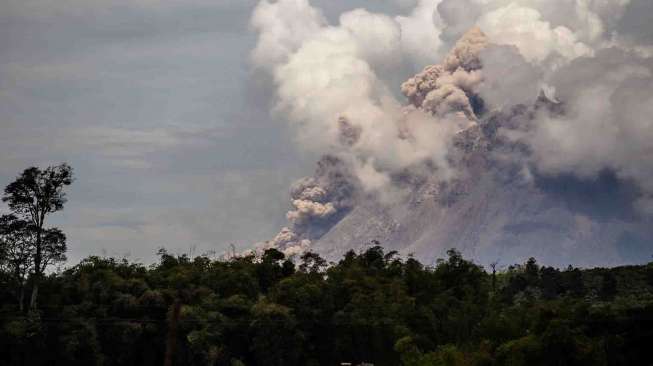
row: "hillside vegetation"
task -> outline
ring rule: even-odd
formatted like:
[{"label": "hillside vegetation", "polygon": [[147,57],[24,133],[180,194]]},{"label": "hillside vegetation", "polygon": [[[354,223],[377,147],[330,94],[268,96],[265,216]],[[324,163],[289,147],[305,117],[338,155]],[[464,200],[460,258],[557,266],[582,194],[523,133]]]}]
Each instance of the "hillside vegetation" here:
[{"label": "hillside vegetation", "polygon": [[292,262],[272,248],[259,257],[238,257],[227,260],[172,255],[162,250],[158,263],[149,266],[111,258],[89,257],[74,267],[42,277],[38,309],[18,310],[9,273],[2,273],[0,345],[0,365],[333,365],[344,362],[386,365],[645,365],[653,363],[653,264],[605,269],[557,269],[539,266],[534,259],[496,272],[485,270],[452,250],[432,268],[415,260],[400,258],[374,243],[362,253],[349,252],[337,263],[328,264],[316,254],[308,253]]}]

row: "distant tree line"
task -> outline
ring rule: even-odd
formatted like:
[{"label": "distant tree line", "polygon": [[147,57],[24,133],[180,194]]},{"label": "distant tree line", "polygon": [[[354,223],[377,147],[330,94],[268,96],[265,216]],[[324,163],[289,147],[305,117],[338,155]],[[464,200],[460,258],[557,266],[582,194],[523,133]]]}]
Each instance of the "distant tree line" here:
[{"label": "distant tree line", "polygon": [[[0,365],[338,365],[343,362],[394,366],[471,365],[653,365],[653,264],[612,268],[581,269],[569,267],[563,270],[539,265],[535,259],[499,271],[494,264],[490,273],[452,249],[432,266],[426,266],[412,258],[402,258],[373,242],[364,252],[348,252],[336,263],[329,263],[313,252],[291,260],[273,248],[261,254],[216,261],[207,256],[173,255],[161,249],[158,262],[150,266],[104,257],[89,257],[73,267],[57,271],[45,271],[46,264],[63,259],[66,240],[46,238],[54,229],[30,218],[31,210],[21,211],[10,203],[15,217],[3,217],[1,239],[2,249],[0,280]],[[59,204],[53,203],[43,216],[61,209],[65,200],[62,189],[73,179],[70,169],[55,191]],[[62,166],[31,173],[40,183],[70,168]],[[37,287],[38,302],[20,298],[20,293]],[[64,244],[49,250],[53,242]],[[36,258],[39,244],[41,258]]]}]

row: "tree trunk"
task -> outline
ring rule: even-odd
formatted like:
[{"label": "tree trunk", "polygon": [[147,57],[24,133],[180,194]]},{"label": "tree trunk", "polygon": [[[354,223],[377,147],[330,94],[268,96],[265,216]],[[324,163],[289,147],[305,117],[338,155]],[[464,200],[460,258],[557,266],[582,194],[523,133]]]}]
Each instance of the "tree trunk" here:
[{"label": "tree trunk", "polygon": [[30,301],[30,309],[36,309],[38,292],[39,283],[36,277],[35,277],[33,285],[32,290]]},{"label": "tree trunk", "polygon": [[25,282],[24,278],[21,273],[20,265],[15,265],[13,271],[13,275],[17,285],[16,299],[18,303],[19,309],[21,313],[24,311],[24,304],[25,286]]},{"label": "tree trunk", "polygon": [[18,301],[19,309],[21,313],[24,311],[24,292],[25,294],[24,288],[24,284],[21,284],[19,290]]},{"label": "tree trunk", "polygon": [[37,301],[38,291],[40,280],[42,275],[41,271],[42,253],[42,237],[41,239],[42,231],[42,227],[38,227],[37,231],[36,246],[36,250],[34,258],[34,272],[32,292],[30,302],[30,309],[36,309],[37,305]]},{"label": "tree trunk", "polygon": [[180,313],[181,303],[178,297],[174,302],[169,316],[168,334],[167,335],[166,351],[164,361],[164,366],[172,366],[173,364],[174,352],[175,354],[177,339],[177,328],[178,320]]}]

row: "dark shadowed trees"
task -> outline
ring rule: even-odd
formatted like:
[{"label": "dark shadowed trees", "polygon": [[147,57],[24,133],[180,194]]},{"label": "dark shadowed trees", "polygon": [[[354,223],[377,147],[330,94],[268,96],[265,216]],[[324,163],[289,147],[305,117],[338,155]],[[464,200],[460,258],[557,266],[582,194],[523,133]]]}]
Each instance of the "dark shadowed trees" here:
[{"label": "dark shadowed trees", "polygon": [[4,215],[0,217],[0,269],[7,274],[10,285],[13,289],[20,311],[23,312],[25,287],[28,275],[32,267],[33,261],[33,246],[30,239],[31,239],[29,223],[23,220],[18,219],[15,215]]},{"label": "dark shadowed trees", "polygon": [[37,167],[31,167],[26,170],[5,188],[2,200],[7,203],[14,216],[26,223],[21,235],[22,240],[29,244],[31,255],[32,292],[30,300],[30,308],[36,308],[39,286],[46,268],[54,262],[63,260],[66,247],[64,234],[58,228],[45,228],[46,220],[50,214],[62,210],[66,201],[65,188],[73,182],[73,171],[69,165],[63,163],[56,166],[51,166],[43,170]]},{"label": "dark shadowed trees", "polygon": [[[492,365],[652,365],[653,286],[647,280],[652,265],[563,270],[540,266],[533,260],[496,273],[496,292],[492,290],[492,275],[454,250],[433,266],[423,265],[413,258],[400,258],[375,245],[362,252],[348,252],[339,262],[323,266],[324,260],[314,253],[295,260],[304,267],[295,271],[294,264],[275,249],[256,255],[219,260],[160,252],[160,261],[150,266],[107,258],[90,257],[73,267],[42,278],[39,311],[22,314],[12,311],[14,299],[7,286],[0,286],[0,365],[110,365],[163,365],[168,344],[175,344],[169,359],[173,365],[203,366],[208,365],[327,365],[372,363],[377,366]],[[175,331],[170,333],[169,310],[177,308]]]},{"label": "dark shadowed trees", "polygon": [[617,292],[617,280],[612,272],[607,271],[601,275],[601,286],[599,292],[599,297],[603,300],[610,301],[608,300],[613,300]]}]

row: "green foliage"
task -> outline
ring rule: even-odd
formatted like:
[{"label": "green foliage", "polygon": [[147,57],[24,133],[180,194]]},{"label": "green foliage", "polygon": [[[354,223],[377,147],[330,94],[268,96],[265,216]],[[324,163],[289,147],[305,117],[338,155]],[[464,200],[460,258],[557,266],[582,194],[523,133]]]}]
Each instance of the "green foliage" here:
[{"label": "green foliage", "polygon": [[36,167],[31,167],[27,169],[3,190],[2,202],[6,202],[12,214],[0,216],[0,267],[12,275],[15,295],[20,309],[23,309],[24,291],[27,274],[31,277],[31,294],[30,305],[31,311],[35,309],[37,300],[39,285],[47,268],[55,263],[65,261],[66,243],[66,236],[62,231],[56,228],[46,228],[45,223],[50,214],[62,210],[66,201],[65,187],[71,184],[73,180],[73,171],[69,165],[63,163],[57,166],[51,166],[42,170]]},{"label": "green foliage", "polygon": [[[413,258],[402,259],[375,244],[362,253],[348,252],[339,262],[329,265],[315,253],[306,254],[295,263],[276,250],[269,250],[259,257],[249,256],[226,260],[172,255],[160,250],[158,262],[150,267],[111,258],[89,257],[73,267],[42,278],[40,311],[26,313],[18,311],[12,286],[0,286],[0,365],[162,365],[175,303],[182,303],[174,335],[174,365],[333,365],[344,362],[394,366],[469,365],[636,365],[653,363],[653,300],[652,265],[582,270],[570,267],[564,270],[541,266],[533,259],[496,274],[493,287],[493,275],[452,249],[433,266],[425,266]],[[1,272],[0,281],[11,281],[11,273]]]}]

